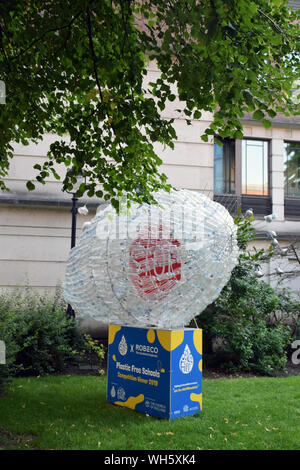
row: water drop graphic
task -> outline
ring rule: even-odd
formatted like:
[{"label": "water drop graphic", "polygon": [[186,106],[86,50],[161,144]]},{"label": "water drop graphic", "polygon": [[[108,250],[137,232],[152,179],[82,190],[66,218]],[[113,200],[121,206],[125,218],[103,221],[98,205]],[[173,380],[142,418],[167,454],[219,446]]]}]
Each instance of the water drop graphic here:
[{"label": "water drop graphic", "polygon": [[128,349],[126,341],[124,335],[123,335],[119,344],[118,348],[119,352],[122,356],[126,355]]},{"label": "water drop graphic", "polygon": [[194,361],[193,357],[189,348],[188,345],[186,345],[184,351],[184,352],[181,357],[179,363],[179,367],[182,373],[186,374],[190,373],[193,367]]}]

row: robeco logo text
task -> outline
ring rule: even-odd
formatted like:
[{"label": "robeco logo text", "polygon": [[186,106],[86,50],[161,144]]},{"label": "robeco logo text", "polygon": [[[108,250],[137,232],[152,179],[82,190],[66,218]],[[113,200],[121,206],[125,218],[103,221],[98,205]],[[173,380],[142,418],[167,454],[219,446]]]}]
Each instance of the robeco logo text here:
[{"label": "robeco logo text", "polygon": [[157,354],[158,352],[158,348],[153,346],[143,345],[136,344],[136,351],[143,352],[151,353],[153,354]]}]

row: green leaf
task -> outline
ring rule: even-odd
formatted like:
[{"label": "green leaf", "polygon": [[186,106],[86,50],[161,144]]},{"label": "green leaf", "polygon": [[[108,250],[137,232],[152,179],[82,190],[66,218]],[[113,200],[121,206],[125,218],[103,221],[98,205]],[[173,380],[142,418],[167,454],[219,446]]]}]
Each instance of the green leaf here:
[{"label": "green leaf", "polygon": [[26,186],[29,191],[33,191],[35,189],[35,185],[30,181],[27,181]]},{"label": "green leaf", "polygon": [[76,196],[78,197],[82,197],[85,191],[86,187],[85,183],[81,183],[77,191],[76,192]]},{"label": "green leaf", "polygon": [[263,125],[266,129],[270,128],[272,124],[271,121],[270,121],[266,119],[262,119],[262,123]]},{"label": "green leaf", "polygon": [[260,110],[256,110],[253,114],[253,119],[258,120],[262,120],[264,117],[264,113]]},{"label": "green leaf", "polygon": [[267,114],[272,118],[274,118],[276,115],[277,114],[274,110],[270,109],[268,111],[267,109]]},{"label": "green leaf", "polygon": [[243,132],[240,130],[239,130],[235,132],[234,137],[236,139],[243,139]]},{"label": "green leaf", "polygon": [[[45,14],[41,15],[41,2],[16,0],[1,10],[1,47],[0,62],[1,80],[7,84],[7,100],[0,113],[0,176],[5,179],[8,173],[11,157],[11,141],[26,144],[41,141],[48,134],[69,137],[51,144],[44,164],[35,163],[34,169],[43,172],[62,163],[67,168],[89,168],[89,179],[85,189],[85,194],[92,195],[99,183],[109,198],[125,192],[134,198],[136,181],[142,181],[144,189],[143,200],[150,199],[155,190],[168,187],[167,180],[159,170],[160,160],[156,154],[155,141],[163,147],[173,148],[176,141],[176,122],[161,114],[169,101],[180,100],[180,111],[189,126],[192,119],[202,119],[201,113],[212,113],[212,120],[202,122],[208,129],[200,139],[208,143],[208,133],[213,136],[241,138],[241,119],[246,112],[254,112],[253,118],[269,126],[266,117],[274,118],[274,109],[289,116],[296,114],[295,105],[290,98],[293,83],[298,79],[296,50],[299,39],[299,23],[281,0],[265,1],[218,0],[209,2],[177,2],[178,9],[174,10],[169,2],[154,0],[134,5],[130,2],[101,2],[53,0],[45,3]],[[140,30],[133,18],[134,9],[146,20],[147,32]],[[91,7],[91,25],[87,24],[86,5]],[[157,70],[153,70],[149,60],[155,59]],[[47,173],[41,173],[38,180],[43,183]],[[0,189],[6,188],[1,178]],[[26,186],[33,191],[33,182]]]}]

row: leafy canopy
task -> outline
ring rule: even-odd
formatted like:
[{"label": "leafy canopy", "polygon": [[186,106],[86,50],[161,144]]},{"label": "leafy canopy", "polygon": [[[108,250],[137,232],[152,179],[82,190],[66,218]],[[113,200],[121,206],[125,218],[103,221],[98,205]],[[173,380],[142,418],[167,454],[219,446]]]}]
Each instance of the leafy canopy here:
[{"label": "leafy canopy", "polygon": [[[161,160],[153,148],[156,142],[173,148],[176,137],[172,119],[163,119],[161,113],[168,101],[175,101],[174,86],[176,85],[187,122],[200,118],[203,111],[214,112],[214,119],[201,137],[206,142],[210,136],[242,138],[240,118],[249,111],[268,128],[270,124],[268,117],[273,118],[279,111],[289,115],[296,112],[291,90],[299,69],[299,35],[296,21],[298,13],[287,8],[287,0],[117,0],[7,0],[0,3],[0,78],[6,85],[6,104],[0,106],[0,177],[6,177],[9,167],[13,141],[25,144],[41,140],[46,132],[68,137],[68,141],[59,139],[51,145],[45,164],[33,166],[37,171],[36,179],[42,183],[51,173],[58,179],[54,163],[61,163],[74,169],[75,174],[84,168],[89,181],[78,189],[78,194],[108,198],[117,207],[117,196],[126,193],[129,199],[152,201],[152,193],[160,187],[169,188],[166,176],[159,171]],[[147,73],[148,60],[155,61],[162,74],[145,89],[143,81]],[[67,175],[62,188],[71,190],[76,177]],[[29,190],[35,189],[33,181],[26,183]],[[6,189],[4,182],[0,180],[0,189]]]}]

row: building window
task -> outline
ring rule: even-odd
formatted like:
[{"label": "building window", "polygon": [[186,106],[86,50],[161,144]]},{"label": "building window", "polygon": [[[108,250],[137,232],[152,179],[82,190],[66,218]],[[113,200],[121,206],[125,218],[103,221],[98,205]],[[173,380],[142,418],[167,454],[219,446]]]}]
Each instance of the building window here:
[{"label": "building window", "polygon": [[286,142],[284,146],[284,185],[285,197],[300,197],[300,142]]},{"label": "building window", "polygon": [[222,146],[214,145],[214,200],[223,204],[233,215],[239,207],[243,212],[252,206],[255,215],[262,216],[271,213],[271,199],[269,191],[269,142],[264,140],[252,139],[240,140],[225,139]]},{"label": "building window", "polygon": [[215,143],[214,146],[214,192],[218,194],[235,194],[235,141],[230,139],[226,139],[221,147]]},{"label": "building window", "polygon": [[242,141],[242,194],[262,196],[267,196],[269,193],[269,186],[268,182],[269,178],[268,151],[268,142],[266,141],[246,139]]}]

